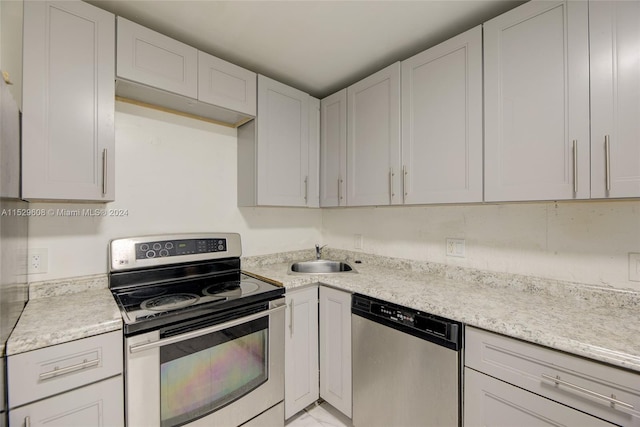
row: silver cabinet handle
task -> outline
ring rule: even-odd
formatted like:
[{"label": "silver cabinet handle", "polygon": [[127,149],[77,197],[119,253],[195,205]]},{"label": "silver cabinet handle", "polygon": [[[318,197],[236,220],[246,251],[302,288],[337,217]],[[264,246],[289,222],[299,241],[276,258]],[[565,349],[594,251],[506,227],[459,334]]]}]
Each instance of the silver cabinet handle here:
[{"label": "silver cabinet handle", "polygon": [[337,191],[338,197],[338,206],[340,206],[342,198],[342,190],[341,192],[342,180],[340,176],[339,176],[337,180],[338,188],[338,193]]},{"label": "silver cabinet handle", "polygon": [[557,386],[562,385],[567,387],[578,392],[610,403],[612,407],[615,405],[621,406],[630,409],[634,409],[633,405],[627,403],[616,399],[613,394],[611,397],[589,390],[571,383],[560,379],[559,374],[555,377],[549,376],[551,375],[541,374],[541,377],[545,380],[551,381]]},{"label": "silver cabinet handle", "polygon": [[295,307],[294,299],[291,299],[290,306],[289,305],[290,313],[290,320],[289,324],[290,332],[291,336],[293,336],[294,330],[294,305]]},{"label": "silver cabinet handle", "polygon": [[577,194],[578,190],[578,151],[577,140],[573,140],[573,190],[574,194]]},{"label": "silver cabinet handle", "polygon": [[403,195],[403,203],[405,203],[406,196],[408,195],[407,186],[407,182],[408,172],[406,166],[407,165],[403,165],[403,176],[402,183],[403,189],[402,187]]},{"label": "silver cabinet handle", "polygon": [[108,177],[108,149],[104,148],[106,149],[103,149],[102,158],[103,168],[102,181],[103,179],[102,186],[102,192],[103,196],[107,194],[108,184],[107,185]]},{"label": "silver cabinet handle", "polygon": [[25,427],[31,427],[30,418],[28,415],[26,418],[25,416],[25,421],[24,423]]},{"label": "silver cabinet handle", "polygon": [[611,187],[611,175],[610,152],[610,136],[605,134],[605,159],[606,191],[610,193]]},{"label": "silver cabinet handle", "polygon": [[39,377],[40,380],[46,380],[78,371],[82,370],[99,365],[100,360],[99,358],[88,361],[86,359],[81,363],[63,368],[54,367],[54,370],[40,374]]},{"label": "silver cabinet handle", "polygon": [[281,305],[274,308],[259,312],[220,324],[201,329],[167,338],[149,342],[129,346],[129,352],[134,353],[183,341],[212,333],[235,326],[266,316],[270,315],[281,310],[285,309],[286,305]]},{"label": "silver cabinet handle", "polygon": [[394,202],[393,201],[393,198],[395,195],[393,188],[394,178],[394,172],[392,166],[389,170],[389,175],[390,199],[390,203]]},{"label": "silver cabinet handle", "polygon": [[304,199],[306,205],[308,202],[308,176],[305,176],[304,182],[305,188]]}]

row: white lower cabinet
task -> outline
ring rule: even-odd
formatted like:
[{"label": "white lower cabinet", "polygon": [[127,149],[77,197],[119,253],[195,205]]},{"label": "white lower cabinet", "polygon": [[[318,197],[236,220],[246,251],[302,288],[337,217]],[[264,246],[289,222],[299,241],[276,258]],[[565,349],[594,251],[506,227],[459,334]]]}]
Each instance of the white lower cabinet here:
[{"label": "white lower cabinet", "polygon": [[465,338],[464,401],[464,426],[520,426],[543,425],[598,426],[615,425],[640,427],[640,375],[611,366],[467,326]]},{"label": "white lower cabinet", "polygon": [[285,321],[285,419],[289,418],[309,405],[317,401],[319,397],[318,358],[318,287],[314,286],[286,292],[285,298],[287,307]]},{"label": "white lower cabinet", "polygon": [[123,343],[122,330],[107,333],[14,355],[7,357],[7,372],[9,419],[10,427],[60,426],[69,427],[104,427],[124,425],[123,364]]},{"label": "white lower cabinet", "polygon": [[319,319],[320,347],[320,397],[348,417],[352,417],[352,366],[351,343],[351,294],[346,292],[323,286],[320,286],[320,315]]},{"label": "white lower cabinet", "polygon": [[124,403],[123,396],[123,386],[122,375],[102,381],[17,408],[9,411],[9,426],[16,427],[56,426],[65,427],[94,427],[124,426],[123,407]]}]

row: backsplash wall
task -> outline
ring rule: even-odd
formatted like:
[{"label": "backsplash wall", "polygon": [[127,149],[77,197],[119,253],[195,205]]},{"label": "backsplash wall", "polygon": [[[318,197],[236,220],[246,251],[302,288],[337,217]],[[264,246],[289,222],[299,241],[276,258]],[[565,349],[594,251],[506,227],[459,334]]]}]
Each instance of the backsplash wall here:
[{"label": "backsplash wall", "polygon": [[[116,159],[116,202],[105,204],[52,203],[30,203],[30,209],[53,209],[57,214],[30,218],[29,229],[29,248],[48,248],[48,273],[30,275],[30,281],[39,281],[103,273],[107,273],[107,246],[110,239],[149,234],[179,232],[225,231],[238,232],[242,235],[243,255],[255,255],[311,248],[321,240],[321,213],[319,209],[290,208],[238,208],[236,179],[237,171],[237,138],[235,129],[144,108],[117,101],[115,121]],[[67,216],[57,210],[68,210],[71,215],[78,209],[122,209],[125,215],[101,217]]]},{"label": "backsplash wall", "polygon": [[[622,201],[604,202],[581,202],[500,204],[449,206],[328,209],[323,211],[323,243],[339,249],[355,250],[354,234],[363,235],[363,252],[485,270],[535,276],[640,291],[640,282],[629,281],[629,252],[640,253],[640,201]],[[465,238],[466,258],[446,256],[446,238]]]}]

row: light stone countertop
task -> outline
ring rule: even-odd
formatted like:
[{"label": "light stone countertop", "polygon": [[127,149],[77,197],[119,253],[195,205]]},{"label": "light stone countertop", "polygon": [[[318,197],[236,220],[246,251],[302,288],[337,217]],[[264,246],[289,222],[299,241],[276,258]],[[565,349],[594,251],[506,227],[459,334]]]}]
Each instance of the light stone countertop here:
[{"label": "light stone countertop", "polygon": [[32,296],[25,308],[7,343],[6,354],[9,356],[54,345],[122,329],[122,321],[121,314],[109,289],[105,288],[94,289],[90,287],[77,289],[76,292],[46,295],[40,298]]},{"label": "light stone countertop", "polygon": [[[291,260],[282,257],[271,264],[268,257],[257,257],[243,260],[243,270],[280,282],[289,290],[306,285],[319,282],[347,291],[362,294],[462,322],[466,324],[631,370],[640,372],[640,294],[629,291],[550,281],[540,279],[469,270],[465,273],[446,271],[446,266],[422,265],[417,262],[364,255],[362,264],[353,263],[347,252],[332,252],[334,260],[348,260],[358,273],[349,273],[314,275],[291,275],[287,273]],[[299,253],[300,259],[305,259],[304,253]]]}]

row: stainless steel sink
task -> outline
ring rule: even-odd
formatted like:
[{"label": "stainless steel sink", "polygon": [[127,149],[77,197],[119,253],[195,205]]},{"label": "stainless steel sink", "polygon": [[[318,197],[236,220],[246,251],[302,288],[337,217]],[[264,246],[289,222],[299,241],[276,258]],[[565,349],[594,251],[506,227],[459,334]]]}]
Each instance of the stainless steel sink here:
[{"label": "stainless steel sink", "polygon": [[321,260],[303,261],[292,263],[289,270],[290,275],[298,273],[303,274],[315,274],[338,273],[358,273],[349,263],[344,262],[319,259]]}]

